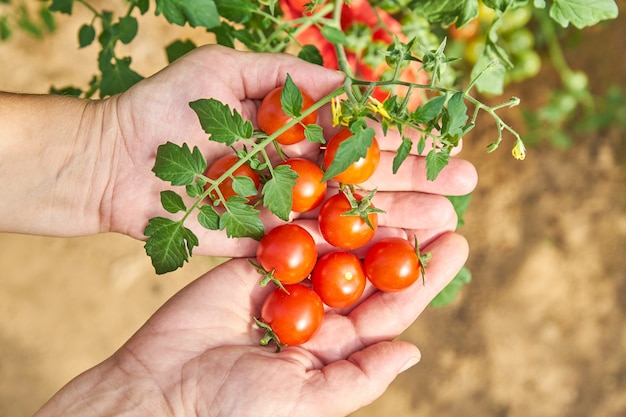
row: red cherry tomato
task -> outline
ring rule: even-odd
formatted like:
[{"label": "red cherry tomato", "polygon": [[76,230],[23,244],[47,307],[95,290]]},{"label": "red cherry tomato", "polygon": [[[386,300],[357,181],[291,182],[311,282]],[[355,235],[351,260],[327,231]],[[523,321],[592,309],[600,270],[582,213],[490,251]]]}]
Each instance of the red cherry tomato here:
[{"label": "red cherry tomato", "polygon": [[408,287],[414,283],[419,277],[421,268],[419,259],[415,249],[411,243],[405,239],[397,237],[389,237],[381,240],[370,247],[367,252],[364,261],[364,267],[367,278],[375,287],[382,291],[392,292],[399,291]]},{"label": "red cherry tomato", "polygon": [[342,308],[347,307],[355,303],[362,295],[365,287],[366,281],[362,263],[358,257],[350,252],[346,252],[336,251],[327,253],[319,258],[311,276],[311,280],[313,288],[318,294],[324,303],[330,307],[337,308]]},{"label": "red cherry tomato", "polygon": [[297,283],[305,279],[314,268],[317,258],[317,251],[315,241],[308,231],[298,225],[292,224],[284,224],[273,229],[264,236],[260,241],[258,246],[256,255],[259,263],[266,271],[270,271],[274,270],[274,277],[284,284],[290,284]]},{"label": "red cherry tomato", "polygon": [[[243,164],[234,171],[232,175],[219,184],[218,187],[224,198],[226,200],[233,196],[238,195],[233,188],[233,177],[243,176],[249,178],[253,181],[256,188],[258,189],[260,182],[259,176],[248,164]],[[217,159],[207,170],[205,175],[213,180],[216,180],[232,167],[239,159],[236,155],[230,154]],[[216,195],[210,195],[211,199],[216,200]],[[247,196],[248,200],[252,200],[255,196]],[[209,184],[205,186],[208,188]]]},{"label": "red cherry tomato", "polygon": [[[364,245],[370,241],[374,235],[378,225],[378,217],[377,213],[369,213],[367,216],[372,227],[371,227],[358,215],[351,215],[347,216],[341,215],[352,209],[350,203],[347,197],[343,193],[339,193],[329,198],[322,206],[319,213],[318,218],[319,229],[325,240],[332,245],[341,249],[350,250],[358,248]],[[359,202],[363,197],[356,193],[354,196]]]},{"label": "red cherry tomato", "polygon": [[[378,166],[380,159],[380,149],[376,138],[373,138],[372,144],[368,149],[366,156],[361,158],[352,164],[340,174],[336,175],[333,179],[339,182],[347,184],[359,184],[370,178]],[[336,134],[328,143],[324,155],[323,166],[327,169],[335,158],[335,155],[341,143],[353,135],[349,129],[343,129]]]},{"label": "red cherry tomato", "polygon": [[326,192],[327,187],[326,182],[322,182],[323,173],[320,167],[314,163],[306,159],[296,158],[291,158],[282,163],[289,165],[291,169],[295,171],[298,175],[293,191],[292,211],[299,212],[305,212],[317,207],[323,202]]},{"label": "red cherry tomato", "polygon": [[[284,113],[281,103],[281,95],[284,87],[278,87],[266,95],[258,108],[257,117],[258,127],[269,136],[284,126],[292,120],[292,117]],[[303,125],[314,124],[317,120],[317,112],[315,111],[302,119],[302,124],[296,124],[284,132],[276,138],[277,142],[284,145],[294,144],[305,139],[304,129]],[[302,111],[313,105],[315,101],[306,93],[301,91],[303,100]]]},{"label": "red cherry tomato", "polygon": [[284,289],[277,288],[270,293],[264,301],[261,311],[261,321],[270,326],[281,344],[292,346],[303,344],[312,338],[320,328],[324,318],[324,309],[322,301],[317,293],[307,286],[300,284],[285,285]]}]

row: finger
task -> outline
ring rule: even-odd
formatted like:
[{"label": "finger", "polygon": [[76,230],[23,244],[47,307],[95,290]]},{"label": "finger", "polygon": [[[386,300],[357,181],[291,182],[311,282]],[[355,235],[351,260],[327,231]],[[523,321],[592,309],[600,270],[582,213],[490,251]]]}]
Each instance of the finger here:
[{"label": "finger", "polygon": [[376,188],[382,191],[417,191],[445,195],[464,195],[470,193],[476,186],[478,178],[476,169],[471,163],[462,159],[451,158],[447,166],[442,170],[434,181],[427,179],[426,161],[425,157],[409,156],[394,175],[393,170],[393,160],[396,154],[382,151],[379,165],[373,176],[361,185],[368,190]]},{"label": "finger", "polygon": [[[371,402],[382,395],[397,375],[418,362],[420,358],[420,352],[415,346],[407,342],[397,341],[395,342],[382,342],[368,347],[351,355],[347,360],[340,360],[327,365],[319,371],[309,371],[307,385],[297,410],[292,414],[297,415],[311,415],[311,410],[318,410],[320,416],[330,417],[347,415]],[[333,403],[342,409],[333,409],[333,414],[328,414],[329,410],[318,405]]]}]

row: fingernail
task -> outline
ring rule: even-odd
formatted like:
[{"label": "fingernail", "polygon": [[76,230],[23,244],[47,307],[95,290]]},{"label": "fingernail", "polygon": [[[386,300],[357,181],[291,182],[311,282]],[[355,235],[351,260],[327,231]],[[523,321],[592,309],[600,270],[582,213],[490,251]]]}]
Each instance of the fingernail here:
[{"label": "fingernail", "polygon": [[400,368],[399,373],[401,373],[416,365],[420,360],[420,358],[416,356],[413,356]]}]

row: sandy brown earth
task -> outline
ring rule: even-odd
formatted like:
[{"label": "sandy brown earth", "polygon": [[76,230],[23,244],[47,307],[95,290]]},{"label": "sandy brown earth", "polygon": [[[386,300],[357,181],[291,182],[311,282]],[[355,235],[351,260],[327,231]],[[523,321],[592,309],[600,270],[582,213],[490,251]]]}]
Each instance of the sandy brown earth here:
[{"label": "sandy brown earth", "polygon": [[[483,150],[495,133],[488,122],[467,140],[463,156],[476,164],[481,179],[462,229],[473,249],[468,264],[474,279],[451,306],[429,310],[401,337],[419,344],[423,354],[422,363],[400,376],[380,399],[354,416],[399,416],[616,417],[626,415],[626,224],[625,133],[613,128],[580,136],[572,149],[559,151],[548,146],[533,147],[524,163],[512,159],[507,147],[489,156]],[[161,278],[154,275],[141,243],[116,234],[67,239],[0,234],[0,416],[28,416],[73,376],[111,355],[172,293],[216,263],[213,259],[197,257],[185,269]],[[39,42],[19,33],[8,43],[0,43],[0,90],[46,92],[50,85],[85,84],[95,70],[95,48],[76,50],[76,28],[89,17],[77,6],[73,19],[61,18],[59,32]],[[610,83],[625,87],[626,61],[623,56],[626,22],[623,16],[609,25],[586,31],[579,47],[566,53],[575,67],[588,70],[594,92],[603,91]],[[142,36],[129,47],[139,72],[149,74],[166,64],[161,45],[179,37],[207,38],[199,31],[171,27],[158,18],[146,17]],[[540,103],[550,91],[554,77],[548,68],[535,82],[512,88],[510,94],[520,95],[524,104]],[[508,112],[513,121],[518,117],[518,109]]]}]

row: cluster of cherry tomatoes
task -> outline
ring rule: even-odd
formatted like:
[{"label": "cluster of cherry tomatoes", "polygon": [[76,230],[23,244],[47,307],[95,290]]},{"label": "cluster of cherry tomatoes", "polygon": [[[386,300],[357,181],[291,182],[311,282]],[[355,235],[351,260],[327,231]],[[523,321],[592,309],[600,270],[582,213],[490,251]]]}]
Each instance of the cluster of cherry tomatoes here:
[{"label": "cluster of cherry tomatoes", "polygon": [[[319,209],[318,222],[320,234],[336,249],[319,256],[314,238],[306,229],[291,222],[274,228],[263,236],[259,243],[254,265],[263,275],[262,284],[275,283],[276,287],[265,299],[257,324],[267,331],[262,343],[275,342],[278,349],[286,345],[292,346],[304,343],[312,338],[321,326],[325,312],[325,307],[341,309],[356,304],[363,294],[368,280],[376,288],[383,291],[399,291],[414,283],[422,272],[422,260],[414,245],[403,238],[387,238],[371,245],[362,260],[353,251],[366,245],[372,240],[378,226],[378,211],[371,203],[372,193],[361,195],[354,186],[368,180],[379,164],[380,150],[375,137],[365,156],[331,179],[343,184],[339,192],[327,198],[327,185],[322,167],[307,159],[291,158],[279,163],[288,165],[298,176],[292,191],[292,211],[301,213]],[[259,128],[268,135],[274,134],[292,119],[283,112],[281,104],[282,86],[267,94],[260,106],[257,115]],[[248,165],[241,165],[229,178],[219,184],[219,191],[225,199],[238,194],[233,187],[233,178],[246,177],[255,190],[259,187],[260,175]],[[294,144],[305,139],[304,126],[318,121],[316,112],[312,112],[300,122],[277,136],[276,141],[282,145]],[[322,166],[325,170],[332,162],[341,143],[353,134],[347,128],[339,131],[326,145]],[[238,161],[237,155],[231,154],[216,161],[207,169],[207,177],[217,179]],[[303,111],[313,104],[313,100],[302,90]],[[245,196],[251,201],[256,197],[249,193]]]}]

